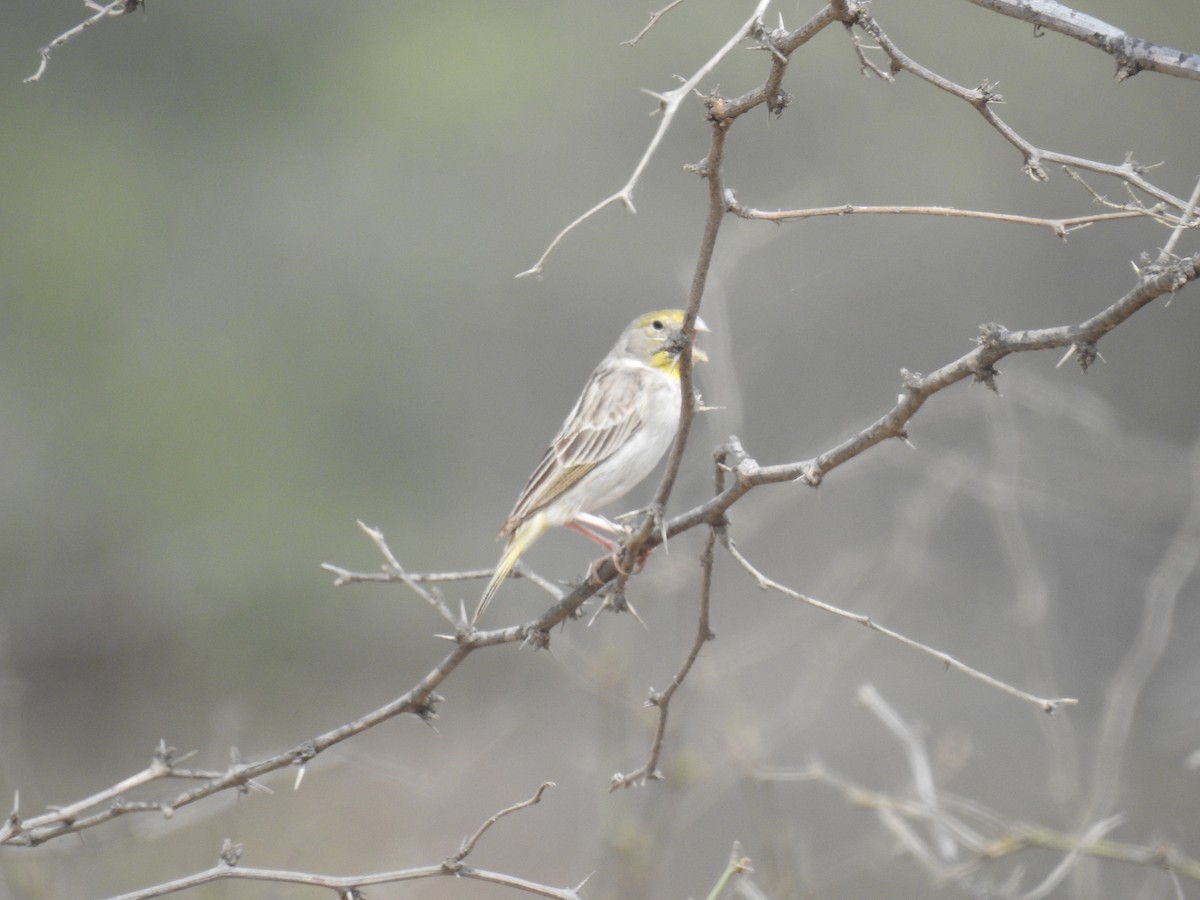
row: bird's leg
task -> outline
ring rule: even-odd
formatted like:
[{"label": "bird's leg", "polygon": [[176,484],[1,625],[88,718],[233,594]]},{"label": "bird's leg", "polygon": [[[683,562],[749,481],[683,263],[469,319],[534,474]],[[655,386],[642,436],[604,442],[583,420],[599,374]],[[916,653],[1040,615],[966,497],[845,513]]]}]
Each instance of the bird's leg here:
[{"label": "bird's leg", "polygon": [[[564,526],[590,539],[606,549],[611,560],[619,573],[626,578],[641,569],[652,551],[644,550],[635,561],[632,571],[627,571],[621,564],[621,545],[609,540],[586,527],[583,523],[612,534],[619,534],[627,538],[633,530],[627,525],[617,523],[596,514],[582,512]],[[602,583],[597,574],[598,567],[604,560],[596,560],[589,568],[589,579],[598,584]],[[628,518],[644,511],[639,510],[624,515],[618,518]]]},{"label": "bird's leg", "polygon": [[627,535],[630,531],[628,526],[613,521],[603,516],[585,512],[581,512],[572,520],[574,524],[583,523],[610,534],[618,534]]},{"label": "bird's leg", "polygon": [[[596,527],[604,527],[597,525],[597,520],[603,521],[610,525],[606,520],[601,520],[597,517],[584,514],[565,524],[565,527],[594,541],[611,553],[618,549],[619,545],[585,527],[579,522],[583,520]],[[583,515],[587,515],[587,519],[583,519]]]},{"label": "bird's leg", "polygon": [[[621,566],[621,545],[605,538],[584,526],[581,522],[615,533],[628,534],[629,528],[618,525],[603,517],[588,513],[580,513],[571,522],[566,523],[565,527],[587,537],[605,548],[618,572],[627,577],[631,574]],[[598,560],[593,562],[589,568],[589,579],[598,584],[604,583],[597,576],[598,567],[604,560]]]}]

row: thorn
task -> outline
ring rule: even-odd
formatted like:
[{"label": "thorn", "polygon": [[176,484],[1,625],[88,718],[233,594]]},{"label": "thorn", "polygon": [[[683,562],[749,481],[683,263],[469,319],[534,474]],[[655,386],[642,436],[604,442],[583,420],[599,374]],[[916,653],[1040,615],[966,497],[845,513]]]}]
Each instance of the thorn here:
[{"label": "thorn", "polygon": [[651,631],[650,630],[633,605],[622,595],[624,602],[624,607],[647,632]]},{"label": "thorn", "polygon": [[296,778],[293,787],[293,791],[298,791],[303,780],[306,770],[306,766],[302,766],[298,768]]},{"label": "thorn", "polygon": [[642,92],[657,100],[659,104],[659,109],[652,111],[651,116],[655,114],[668,106],[670,102],[670,98],[666,95],[646,88],[641,88]]},{"label": "thorn", "polygon": [[219,857],[221,862],[228,867],[232,868],[237,866],[243,851],[242,845],[229,839],[225,839]]}]

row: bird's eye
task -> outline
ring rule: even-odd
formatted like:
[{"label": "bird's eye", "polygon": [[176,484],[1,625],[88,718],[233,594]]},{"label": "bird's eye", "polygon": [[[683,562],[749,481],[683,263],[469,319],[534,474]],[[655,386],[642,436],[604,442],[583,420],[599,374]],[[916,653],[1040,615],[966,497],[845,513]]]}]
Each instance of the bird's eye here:
[{"label": "bird's eye", "polygon": [[661,319],[654,319],[651,323],[651,327],[656,331],[660,331],[664,330],[665,326]]}]

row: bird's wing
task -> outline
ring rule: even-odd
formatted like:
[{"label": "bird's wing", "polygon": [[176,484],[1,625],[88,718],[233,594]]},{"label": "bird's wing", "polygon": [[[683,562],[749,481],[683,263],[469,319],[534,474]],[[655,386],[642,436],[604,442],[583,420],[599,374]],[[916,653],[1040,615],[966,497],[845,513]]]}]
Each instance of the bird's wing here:
[{"label": "bird's wing", "polygon": [[651,372],[650,368],[628,365],[602,365],[592,374],[576,404],[528,481],[501,532],[501,537],[511,532],[532,513],[563,494],[595,467],[623,446],[642,424],[642,405],[639,401]]}]

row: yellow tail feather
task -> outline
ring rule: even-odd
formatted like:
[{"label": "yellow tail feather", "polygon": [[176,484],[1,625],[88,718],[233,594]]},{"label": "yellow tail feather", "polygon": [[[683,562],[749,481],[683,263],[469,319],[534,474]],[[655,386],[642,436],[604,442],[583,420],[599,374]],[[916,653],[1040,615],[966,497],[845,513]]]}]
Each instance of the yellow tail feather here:
[{"label": "yellow tail feather", "polygon": [[540,511],[524,522],[512,533],[502,556],[472,618],[472,624],[476,623],[482,615],[498,590],[525,551],[551,527],[545,519],[544,513]]}]

